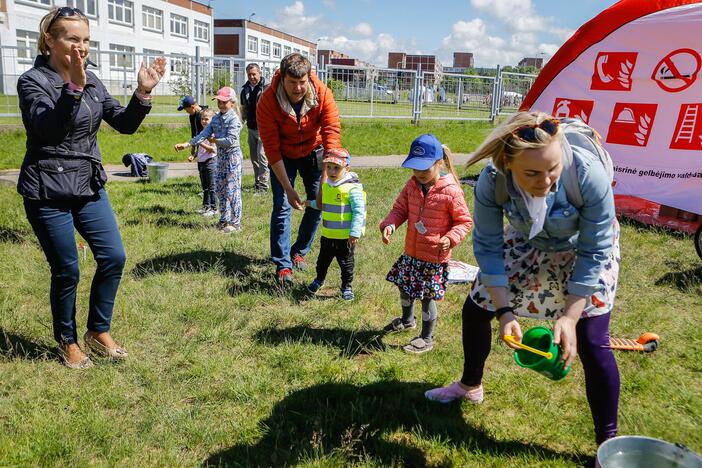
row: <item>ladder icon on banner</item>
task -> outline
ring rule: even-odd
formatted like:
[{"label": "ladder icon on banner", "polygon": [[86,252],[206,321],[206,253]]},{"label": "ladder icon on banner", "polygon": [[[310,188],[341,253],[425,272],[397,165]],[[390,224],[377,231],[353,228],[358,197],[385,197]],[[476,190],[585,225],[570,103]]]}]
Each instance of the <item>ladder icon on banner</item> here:
[{"label": "ladder icon on banner", "polygon": [[677,134],[676,134],[674,142],[685,141],[692,143],[694,135],[694,130],[699,108],[699,105],[693,104],[687,106],[684,114],[683,119]]}]

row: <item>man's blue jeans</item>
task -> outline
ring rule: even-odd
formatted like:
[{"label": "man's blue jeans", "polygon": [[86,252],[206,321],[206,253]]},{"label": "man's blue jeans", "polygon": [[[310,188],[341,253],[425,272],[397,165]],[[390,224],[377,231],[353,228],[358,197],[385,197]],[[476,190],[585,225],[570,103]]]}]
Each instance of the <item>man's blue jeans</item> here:
[{"label": "man's blue jeans", "polygon": [[55,341],[64,344],[77,343],[76,306],[76,292],[80,277],[78,253],[74,228],[87,241],[98,265],[92,283],[90,295],[87,328],[94,332],[109,332],[115,298],[121,278],[126,256],[116,220],[106,192],[102,188],[95,196],[85,199],[62,201],[41,201],[25,199],[24,204],[27,217],[38,239],[50,266],[51,274],[50,298]]},{"label": "man's blue jeans", "polygon": [[[292,258],[295,254],[306,255],[310,249],[317,229],[321,220],[321,212],[317,210],[307,207],[302,218],[295,243],[291,247],[291,221],[293,209],[281,184],[271,169],[271,185],[273,196],[273,209],[271,217],[270,236],[270,244],[272,260],[276,266],[276,271],[286,268],[292,268]],[[317,161],[316,155],[314,151],[311,154],[299,159],[282,158],[288,178],[293,187],[298,173],[302,177],[307,199],[311,200],[315,199],[320,183],[321,171]]]}]

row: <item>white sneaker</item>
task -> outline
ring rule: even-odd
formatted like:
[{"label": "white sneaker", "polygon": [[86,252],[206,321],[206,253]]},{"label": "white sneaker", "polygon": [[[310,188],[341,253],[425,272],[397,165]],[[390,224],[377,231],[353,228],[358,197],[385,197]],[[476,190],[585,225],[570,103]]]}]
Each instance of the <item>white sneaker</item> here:
[{"label": "white sneaker", "polygon": [[203,214],[207,212],[208,211],[205,207],[201,208],[195,211],[199,214]]},{"label": "white sneaker", "polygon": [[223,229],[222,227],[222,232],[227,234],[237,232],[241,230],[241,227],[237,227],[232,225],[226,225]]},{"label": "white sneaker", "polygon": [[217,211],[213,210],[210,209],[202,213],[202,215],[209,218],[215,216],[217,213]]}]

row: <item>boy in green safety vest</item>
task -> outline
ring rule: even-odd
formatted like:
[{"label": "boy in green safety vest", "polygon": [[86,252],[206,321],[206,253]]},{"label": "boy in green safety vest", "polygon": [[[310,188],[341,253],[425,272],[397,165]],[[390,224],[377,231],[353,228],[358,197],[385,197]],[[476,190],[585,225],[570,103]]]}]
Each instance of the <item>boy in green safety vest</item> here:
[{"label": "boy in green safety vest", "polygon": [[[350,157],[349,152],[341,147],[325,151],[323,161],[328,181],[321,185],[322,221],[320,251],[317,261],[315,280],[308,285],[308,291],[314,295],[324,283],[331,261],[336,258],[341,271],[341,290],[343,299],[351,301],[354,297],[352,286],[354,263],[354,251],[356,243],[365,231],[366,212],[365,207],[366,195],[356,173],[349,172]],[[306,200],[305,205],[319,210],[316,200]]]}]

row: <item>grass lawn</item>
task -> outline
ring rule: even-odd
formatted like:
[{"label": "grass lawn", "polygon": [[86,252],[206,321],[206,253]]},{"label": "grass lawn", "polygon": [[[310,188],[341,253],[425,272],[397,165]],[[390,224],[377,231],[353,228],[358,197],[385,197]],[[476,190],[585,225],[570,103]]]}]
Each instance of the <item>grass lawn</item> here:
[{"label": "grass lawn", "polygon": [[[469,152],[475,149],[493,126],[487,122],[445,121],[426,120],[414,125],[402,120],[397,121],[362,119],[343,119],[342,124],[342,143],[348,148],[352,155],[381,155],[406,153],[412,140],[421,133],[430,132],[435,134],[455,152]],[[191,137],[187,118],[184,114],[180,121],[184,126],[178,127],[159,125],[143,125],[134,135],[120,135],[103,122],[98,136],[98,140],[105,164],[121,164],[122,155],[131,152],[145,152],[155,157],[157,161],[185,161],[187,157],[184,153],[178,154],[172,149],[175,143],[186,141]],[[22,129],[2,132],[0,135],[3,139],[3,151],[0,155],[0,170],[20,168],[25,153],[26,135]],[[247,130],[243,129],[240,136],[243,152],[248,158]]]},{"label": "grass lawn", "polygon": [[[440,306],[433,352],[415,357],[400,350],[413,334],[383,335],[378,331],[399,312],[398,292],[383,277],[402,250],[404,227],[399,230],[388,247],[382,244],[376,228],[409,174],[399,170],[361,170],[369,202],[368,235],[358,244],[354,302],[347,303],[338,298],[338,268],[334,265],[319,298],[309,299],[303,286],[314,278],[313,270],[295,274],[295,288],[283,291],[273,284],[268,244],[271,197],[254,198],[248,190],[244,195],[244,233],[228,236],[216,232],[210,221],[196,215],[199,185],[194,178],[169,181],[165,184],[111,183],[109,189],[129,257],[115,307],[112,334],[131,352],[128,362],[116,364],[101,361],[89,372],[74,372],[59,365],[54,358],[49,305],[49,268],[25,218],[20,198],[12,187],[0,186],[0,389],[0,465],[192,466],[201,464],[339,466],[574,466],[589,462],[596,449],[579,361],[565,380],[556,383],[516,365],[508,348],[496,344],[487,364],[484,405],[436,405],[424,400],[423,391],[459,378],[462,364],[460,311],[469,287],[454,284]],[[661,347],[653,354],[617,353],[622,380],[620,434],[642,434],[684,444],[702,453],[700,376],[702,371],[702,339],[697,326],[702,305],[702,270],[689,238],[624,223],[622,235],[623,260],[612,334],[636,338],[646,330],[662,335]],[[89,253],[82,261],[77,316],[82,336],[94,263]],[[469,238],[454,250],[454,257],[474,264]],[[312,265],[317,257],[317,244],[307,258]],[[538,324],[534,321],[522,321],[523,328]]]}]

